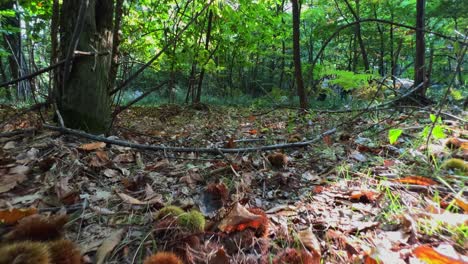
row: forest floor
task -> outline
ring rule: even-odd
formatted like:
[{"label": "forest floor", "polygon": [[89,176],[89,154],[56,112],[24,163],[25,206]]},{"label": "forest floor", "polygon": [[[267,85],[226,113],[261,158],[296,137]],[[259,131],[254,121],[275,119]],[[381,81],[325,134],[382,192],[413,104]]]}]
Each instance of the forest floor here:
[{"label": "forest floor", "polygon": [[[8,123],[0,135],[0,220],[10,225],[0,226],[0,235],[8,231],[14,223],[29,214],[68,214],[69,221],[65,227],[65,236],[79,245],[85,263],[107,260],[100,263],[142,263],[146,256],[158,251],[173,251],[187,263],[467,263],[468,233],[467,175],[468,171],[468,134],[466,122],[444,116],[435,130],[442,128],[446,138],[427,140],[420,134],[432,126],[428,111],[414,110],[406,112],[384,111],[360,114],[356,112],[333,113],[321,112],[298,116],[295,110],[264,111],[211,106],[202,110],[172,105],[159,107],[137,107],[126,110],[114,121],[113,138],[144,144],[198,148],[245,148],[304,141],[315,138],[322,133],[333,128],[338,130],[305,147],[268,151],[241,152],[233,154],[185,153],[142,151],[126,147],[95,142],[71,135],[45,129],[38,129],[14,135],[3,133],[19,129],[38,128],[41,122],[38,114],[28,114]],[[158,212],[166,205],[177,205],[187,212],[198,210],[206,217],[206,224],[199,219],[189,220],[189,224],[163,218]],[[395,144],[389,144],[389,128],[403,129]],[[0,113],[2,121],[15,114],[14,110],[2,107]],[[13,208],[21,208],[23,213],[14,213]],[[467,114],[456,113],[466,120]]]}]

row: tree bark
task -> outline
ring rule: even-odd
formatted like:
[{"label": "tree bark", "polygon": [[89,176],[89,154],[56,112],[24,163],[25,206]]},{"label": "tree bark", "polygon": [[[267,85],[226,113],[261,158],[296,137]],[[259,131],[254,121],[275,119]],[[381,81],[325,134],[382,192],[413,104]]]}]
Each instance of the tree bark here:
[{"label": "tree bark", "polygon": [[112,43],[111,64],[109,72],[109,80],[108,91],[110,91],[114,88],[118,71],[119,63],[118,64],[119,58],[119,52],[120,38],[119,33],[121,26],[122,17],[123,11],[123,0],[116,0],[114,20],[113,29]]},{"label": "tree bark", "polygon": [[[58,93],[57,103],[66,127],[82,129],[89,132],[98,133],[106,132],[109,127],[110,121],[110,97],[108,91],[109,81],[109,72],[111,64],[111,55],[104,56],[85,56],[74,59],[69,72],[62,70],[61,86],[64,89]],[[76,49],[80,51],[94,52],[93,48],[99,52],[112,51],[113,7],[113,0],[81,0],[88,1],[88,7],[85,13],[82,32],[79,36]],[[62,58],[67,58],[66,51],[70,50],[73,40],[75,28],[78,21],[78,15],[80,8],[80,1],[68,0],[64,0],[61,9],[61,44]]]},{"label": "tree bark", "polygon": [[[213,14],[212,10],[209,10],[207,30],[206,34],[205,43],[205,50],[207,50],[208,52],[209,47],[209,43],[211,36],[212,22],[213,18]],[[196,96],[194,103],[200,103],[201,99],[202,88],[203,80],[205,72],[204,67],[203,67],[200,73]]]},{"label": "tree bark", "polygon": [[[361,30],[361,25],[359,22],[356,26],[355,32],[361,52],[363,60],[364,67],[366,72],[369,72],[369,67],[370,69],[367,53],[364,42],[363,42]],[[352,8],[348,0],[345,0],[345,2],[353,16],[356,21],[360,21],[360,15],[359,17],[360,9],[360,4],[359,0],[356,0],[356,11]]]},{"label": "tree bark", "polygon": [[[58,61],[58,32],[60,15],[60,11],[59,0],[53,0],[52,12],[51,25],[51,30],[50,34],[51,38],[51,50],[50,65],[55,65]],[[51,72],[50,82],[48,92],[48,100],[51,101],[54,93],[58,88],[58,84],[59,80],[58,77],[59,73],[59,69],[55,67]]]},{"label": "tree bark", "polygon": [[297,90],[299,98],[300,104],[300,108],[305,111],[308,107],[307,97],[305,92],[301,66],[300,45],[300,9],[299,5],[298,0],[291,0],[292,5],[293,25],[293,53],[294,61],[295,75],[297,86]]},{"label": "tree bark", "polygon": [[[417,0],[416,5],[416,47],[414,69],[415,73],[414,80],[414,86],[416,87],[422,83],[424,83],[425,75],[425,40],[424,38],[425,34],[424,30],[425,28],[424,24],[425,10],[425,0]],[[422,85],[421,88],[416,91],[418,95],[425,96],[426,90],[426,85]]]}]

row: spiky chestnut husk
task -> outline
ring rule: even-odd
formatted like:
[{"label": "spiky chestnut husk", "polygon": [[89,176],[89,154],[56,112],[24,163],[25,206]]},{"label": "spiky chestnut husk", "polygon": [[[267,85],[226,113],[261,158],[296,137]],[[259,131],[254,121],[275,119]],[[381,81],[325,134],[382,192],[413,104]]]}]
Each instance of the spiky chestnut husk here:
[{"label": "spiky chestnut husk", "polygon": [[191,232],[200,232],[204,231],[205,227],[205,219],[203,215],[199,212],[195,210],[193,210],[188,213],[181,214],[178,218],[178,222],[180,226],[186,229]]},{"label": "spiky chestnut husk", "polygon": [[176,255],[174,253],[170,252],[159,252],[155,254],[148,257],[144,260],[144,264],[183,264],[182,260]]},{"label": "spiky chestnut husk", "polygon": [[311,254],[304,250],[299,250],[292,248],[287,248],[274,258],[273,263],[274,264],[282,264],[286,263],[291,264],[312,264],[317,263]]},{"label": "spiky chestnut husk", "polygon": [[48,247],[45,243],[28,241],[24,241],[20,242],[17,242],[2,246],[0,246],[0,264],[50,264],[50,255]]},{"label": "spiky chestnut husk", "polygon": [[8,233],[4,237],[4,241],[23,241],[27,240],[36,241],[46,241],[55,240],[61,238],[63,233],[63,226],[67,223],[68,219],[66,215],[47,217],[39,215],[33,215],[28,217],[21,219],[15,227]]},{"label": "spiky chestnut husk", "polygon": [[184,210],[179,207],[175,206],[166,206],[159,210],[157,214],[154,217],[155,220],[159,220],[167,217],[172,216],[176,217],[180,215],[184,214]]},{"label": "spiky chestnut husk", "polygon": [[56,264],[81,264],[81,255],[80,251],[76,245],[72,241],[64,239],[53,241],[47,243],[49,250],[51,258],[51,263]]},{"label": "spiky chestnut husk", "polygon": [[275,153],[273,153],[267,156],[268,161],[270,162],[273,167],[278,168],[283,168],[288,162],[288,158],[285,154],[277,152]]},{"label": "spiky chestnut husk", "polygon": [[468,171],[468,162],[463,161],[465,160],[454,158],[452,158],[447,160],[442,164],[442,168],[451,169],[457,169],[463,172],[467,173]]}]

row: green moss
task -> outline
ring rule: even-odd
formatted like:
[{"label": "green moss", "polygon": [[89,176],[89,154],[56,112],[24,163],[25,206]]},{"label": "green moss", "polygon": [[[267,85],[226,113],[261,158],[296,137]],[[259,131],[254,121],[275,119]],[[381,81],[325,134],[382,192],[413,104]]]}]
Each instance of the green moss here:
[{"label": "green moss", "polygon": [[175,206],[167,206],[163,208],[159,210],[159,211],[154,217],[155,220],[157,220],[170,216],[174,216],[176,217],[181,215],[184,214],[184,210],[179,207]]},{"label": "green moss", "polygon": [[179,225],[184,228],[192,232],[200,232],[204,231],[205,227],[205,218],[199,211],[193,210],[188,213],[183,214],[179,216]]}]

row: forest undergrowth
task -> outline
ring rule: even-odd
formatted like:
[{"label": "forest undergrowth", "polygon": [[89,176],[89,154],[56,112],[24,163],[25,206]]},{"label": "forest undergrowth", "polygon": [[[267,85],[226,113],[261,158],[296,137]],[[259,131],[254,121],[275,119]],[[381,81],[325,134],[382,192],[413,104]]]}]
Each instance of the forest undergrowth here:
[{"label": "forest undergrowth", "polygon": [[[23,228],[28,218],[68,215],[66,224],[57,224],[63,231],[63,236],[78,246],[82,263],[144,263],[158,263],[146,258],[155,252],[174,252],[172,263],[467,263],[468,211],[466,182],[468,171],[468,137],[466,116],[446,114],[437,119],[426,109],[390,109],[360,113],[350,111],[338,112],[314,111],[299,115],[295,109],[265,110],[212,106],[196,109],[188,106],[164,105],[159,107],[134,107],[124,111],[115,119],[110,139],[119,139],[136,143],[169,147],[241,149],[278,144],[285,147],[279,150],[213,154],[193,152],[147,151],[94,141],[42,128],[40,115],[34,114],[24,115],[4,125],[0,138],[0,215],[2,240],[14,237],[19,228]],[[336,132],[328,134],[304,147],[289,147],[295,143],[311,140],[336,127]],[[1,107],[0,114],[3,121],[16,114],[16,109]]]}]

